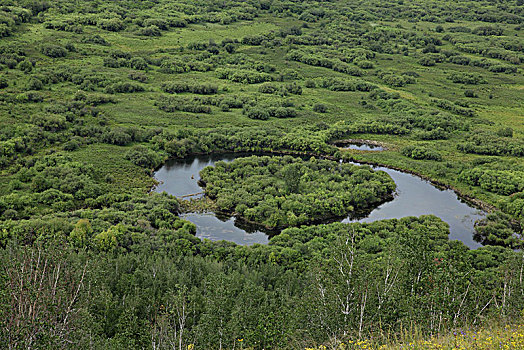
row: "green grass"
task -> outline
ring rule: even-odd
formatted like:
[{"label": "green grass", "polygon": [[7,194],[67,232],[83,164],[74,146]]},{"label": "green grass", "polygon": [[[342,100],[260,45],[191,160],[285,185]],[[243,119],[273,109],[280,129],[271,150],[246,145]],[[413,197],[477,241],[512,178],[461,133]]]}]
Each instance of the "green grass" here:
[{"label": "green grass", "polygon": [[147,193],[154,184],[154,180],[141,168],[132,164],[125,159],[126,147],[100,144],[94,144],[70,153],[69,154],[74,160],[91,164],[102,181],[105,181],[106,177],[110,176],[113,180],[107,185],[111,192],[140,193]]},{"label": "green grass", "polygon": [[[238,45],[234,54],[261,63],[268,63],[276,67],[277,73],[292,69],[298,76],[296,82],[304,87],[302,95],[281,98],[293,103],[300,113],[298,118],[263,121],[248,119],[239,108],[224,112],[213,105],[211,114],[198,114],[182,112],[167,113],[160,110],[153,104],[162,95],[161,86],[164,81],[184,81],[216,84],[220,90],[218,96],[235,96],[252,100],[266,97],[259,93],[257,84],[247,85],[218,79],[214,71],[177,74],[165,74],[152,64],[144,73],[150,79],[145,85],[146,92],[113,95],[118,103],[99,106],[104,118],[110,126],[134,126],[172,130],[187,128],[207,129],[222,126],[257,126],[289,130],[302,126],[308,127],[321,122],[333,124],[339,121],[368,121],[404,111],[390,112],[382,110],[362,92],[337,92],[322,88],[305,88],[304,84],[307,79],[321,79],[331,77],[353,80],[357,78],[328,69],[285,60],[285,56],[290,49],[316,47],[286,44],[285,39],[280,39],[283,44],[270,47]],[[322,22],[312,22],[302,27],[303,22],[294,17],[263,14],[252,21],[239,21],[228,25],[204,23],[163,31],[160,37],[140,37],[130,31],[110,32],[91,26],[85,26],[83,35],[47,29],[41,23],[22,24],[14,36],[3,39],[1,45],[17,45],[26,48],[29,57],[37,61],[33,74],[38,74],[42,69],[62,65],[77,69],[80,74],[99,73],[113,80],[129,81],[127,76],[134,69],[103,67],[103,58],[116,50],[151,58],[182,55],[199,55],[203,52],[187,50],[187,45],[193,43],[220,42],[226,38],[239,40],[247,36],[266,34],[295,26],[301,27],[303,35],[322,32]],[[493,73],[483,68],[443,63],[430,67],[420,66],[421,47],[410,47],[408,57],[398,53],[376,53],[373,69],[364,70],[365,76],[358,78],[375,84],[384,90],[399,93],[401,100],[410,103],[413,109],[438,110],[431,101],[435,98],[467,102],[478,112],[478,118],[463,118],[472,121],[475,132],[483,130],[495,131],[502,126],[511,126],[515,132],[514,138],[522,139],[524,131],[524,103],[522,98],[524,83],[521,63],[518,74]],[[460,184],[455,177],[439,177],[437,169],[440,165],[433,162],[408,160],[397,152],[403,147],[412,144],[426,144],[442,153],[445,161],[456,165],[471,161],[479,156],[459,153],[455,144],[463,139],[464,134],[447,141],[417,141],[410,137],[381,135],[360,135],[359,137],[387,142],[391,150],[379,154],[367,153],[355,154],[361,159],[402,167],[451,184],[470,194],[479,192],[481,197],[493,202],[492,194]],[[128,161],[120,159],[127,149],[104,145],[91,145],[71,153],[74,157],[96,165],[102,174],[114,173],[119,187],[148,188],[153,181],[146,175],[135,176],[136,169]],[[439,23],[444,29],[444,33],[434,33],[437,23],[423,22],[412,23],[405,20],[389,21],[379,19],[370,21],[365,25],[368,31],[391,30],[443,38],[446,34],[486,42],[491,39],[470,34],[450,33],[449,27],[464,26],[472,28],[486,24],[482,22],[456,21],[452,23]],[[0,104],[0,122],[7,124],[17,124],[19,128],[30,128],[31,115],[44,113],[41,104]],[[55,85],[46,85],[41,92],[46,99],[46,105],[69,100],[81,88],[66,81]],[[381,70],[395,73],[412,72],[417,73],[416,83],[400,87],[387,86],[377,75]],[[52,59],[41,54],[39,49],[46,41],[63,45],[73,41],[78,50],[64,58]],[[1,94],[15,95],[23,92],[30,75],[14,69],[1,73],[12,82]],[[487,80],[487,84],[472,85],[454,84],[447,77],[454,72],[478,73]],[[111,47],[82,43],[79,39],[96,33],[110,42]],[[480,55],[458,52],[450,42],[443,40],[439,50],[453,50],[463,56],[479,59]],[[501,24],[506,38],[520,40],[513,25]],[[319,102],[328,106],[328,113],[323,114],[312,112],[313,106]],[[466,98],[463,92],[469,88],[478,94],[478,98]],[[57,14],[48,16],[50,20],[67,18]],[[337,46],[328,46],[327,50],[337,52]],[[500,60],[487,58],[488,61],[508,64]],[[524,166],[521,159],[514,159],[520,166]],[[366,106],[362,105],[362,99],[368,102]],[[355,4],[343,4],[351,8]],[[85,120],[90,124],[97,120]]]}]

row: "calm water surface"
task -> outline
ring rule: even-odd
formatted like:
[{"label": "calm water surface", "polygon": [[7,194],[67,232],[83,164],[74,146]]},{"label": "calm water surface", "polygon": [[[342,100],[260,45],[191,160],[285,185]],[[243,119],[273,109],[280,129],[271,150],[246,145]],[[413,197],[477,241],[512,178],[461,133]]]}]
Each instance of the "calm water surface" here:
[{"label": "calm water surface", "polygon": [[[230,162],[239,156],[239,154],[222,154],[218,155],[206,155],[190,157],[183,159],[172,159],[165,163],[154,175],[160,183],[155,189],[156,192],[166,192],[177,197],[179,197],[202,192],[203,190],[197,183],[199,179],[199,171],[208,166],[214,165],[218,161]],[[193,197],[197,198],[198,196]]]},{"label": "calm water surface", "polygon": [[[364,218],[358,219],[347,218],[342,222],[370,222],[378,220],[432,214],[439,217],[450,225],[450,239],[462,241],[471,248],[482,246],[473,240],[474,222],[487,214],[460,200],[452,190],[440,190],[427,181],[413,175],[383,167],[374,167],[375,170],[382,170],[388,173],[397,184],[397,192],[393,200],[381,205]],[[182,160],[171,160],[155,173],[155,178],[161,182],[154,190],[158,192],[165,192],[179,197],[204,191],[197,184],[200,170],[221,160],[229,162],[237,158],[249,154],[221,154],[192,157]],[[219,218],[212,213],[190,213],[183,216],[197,226],[197,236],[201,238],[207,238],[211,240],[225,240],[232,241],[238,244],[249,245],[256,243],[266,244],[269,238],[265,233],[258,231],[251,232],[233,218]]]},{"label": "calm water surface", "polygon": [[355,143],[353,144],[348,144],[340,145],[340,148],[345,149],[349,149],[365,151],[383,151],[384,149],[383,147],[376,145],[367,144],[359,143]]},{"label": "calm water surface", "polygon": [[248,232],[248,229],[239,228],[235,223],[236,219],[231,217],[227,218],[219,218],[214,213],[208,212],[210,213],[191,213],[180,215],[185,219],[194,223],[197,227],[196,236],[202,239],[209,239],[214,241],[221,240],[231,241],[240,245],[251,245],[256,243],[263,244],[268,244],[269,238],[264,232],[258,231]]},{"label": "calm water surface", "polygon": [[[199,179],[199,171],[208,166],[214,165],[218,161],[230,162],[236,158],[243,156],[249,156],[249,154],[230,153],[232,154],[206,155],[170,160],[154,174],[155,178],[161,183],[154,190],[158,192],[166,192],[177,197],[180,197],[202,192],[203,190],[197,183]],[[197,226],[196,236],[202,239],[209,239],[214,241],[221,240],[227,240],[241,245],[264,244],[268,244],[269,238],[265,233],[257,230],[253,230],[241,225],[235,218],[219,216],[214,213],[188,213],[181,216]],[[203,196],[201,194],[185,198],[197,198]]]},{"label": "calm water surface", "polygon": [[453,240],[459,240],[465,243],[469,248],[476,248],[481,246],[481,244],[473,240],[474,222],[479,219],[485,217],[486,213],[475,208],[463,201],[451,190],[442,190],[435,187],[429,182],[414,175],[383,167],[372,167],[376,170],[382,170],[388,173],[397,185],[397,192],[393,200],[385,203],[373,210],[367,217],[357,220],[346,219],[342,222],[351,222],[355,221],[366,222],[409,216],[417,216],[431,214],[439,217],[450,225],[450,233],[449,238]]}]

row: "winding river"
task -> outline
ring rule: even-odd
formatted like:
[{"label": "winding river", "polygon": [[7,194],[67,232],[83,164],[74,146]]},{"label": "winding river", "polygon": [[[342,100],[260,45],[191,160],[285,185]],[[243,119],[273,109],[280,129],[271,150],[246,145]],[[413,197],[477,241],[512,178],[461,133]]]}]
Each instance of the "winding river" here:
[{"label": "winding river", "polygon": [[[442,190],[435,187],[431,183],[416,176],[396,170],[377,166],[374,170],[382,170],[388,173],[396,183],[397,189],[394,199],[381,205],[369,213],[366,217],[357,219],[351,218],[344,219],[343,222],[370,222],[378,220],[430,214],[436,215],[449,224],[450,228],[450,239],[459,240],[471,248],[482,246],[473,240],[474,222],[487,214],[462,201],[452,190]],[[155,177],[160,183],[154,190],[158,192],[166,192],[178,197],[190,195],[194,198],[202,195],[202,189],[197,184],[200,170],[219,161],[229,162],[237,158],[250,154],[218,154],[189,157],[185,159],[174,159],[169,161],[155,173]],[[243,245],[249,245],[257,243],[264,244],[268,243],[268,236],[263,232],[246,226],[234,218],[217,215],[213,213],[189,213],[182,216],[197,226],[197,237],[213,240],[227,240]]]}]

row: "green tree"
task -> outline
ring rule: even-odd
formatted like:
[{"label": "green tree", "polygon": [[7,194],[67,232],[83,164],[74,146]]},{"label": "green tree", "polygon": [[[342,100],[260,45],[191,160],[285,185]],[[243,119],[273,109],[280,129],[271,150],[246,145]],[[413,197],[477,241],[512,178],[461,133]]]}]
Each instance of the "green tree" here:
[{"label": "green tree", "polygon": [[289,193],[294,193],[298,192],[300,184],[300,180],[302,175],[302,169],[300,165],[292,163],[284,166],[281,171],[283,180],[284,180],[286,188]]}]

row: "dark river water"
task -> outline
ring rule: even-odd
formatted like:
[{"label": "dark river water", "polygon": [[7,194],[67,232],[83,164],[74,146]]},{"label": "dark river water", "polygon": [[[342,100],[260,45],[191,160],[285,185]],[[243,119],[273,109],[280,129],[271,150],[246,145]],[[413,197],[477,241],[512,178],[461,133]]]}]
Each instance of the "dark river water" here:
[{"label": "dark river water", "polygon": [[[450,225],[450,239],[463,241],[469,248],[476,248],[481,245],[473,240],[474,222],[485,216],[485,212],[480,211],[461,200],[452,190],[440,190],[427,181],[413,175],[383,167],[374,167],[375,170],[382,170],[388,173],[397,184],[397,192],[393,200],[385,203],[372,211],[366,217],[358,219],[347,218],[342,222],[369,222],[378,220],[432,214],[439,217]],[[154,190],[158,192],[165,192],[180,197],[204,191],[197,184],[200,170],[221,160],[228,162],[247,154],[218,154],[192,157],[181,160],[170,160],[155,173],[155,177],[160,183]],[[197,237],[213,240],[226,240],[245,245],[249,245],[257,243],[264,244],[268,243],[268,236],[264,233],[244,226],[234,218],[217,216],[213,213],[189,213],[182,216],[197,226]],[[192,196],[196,198],[202,195]]]}]

